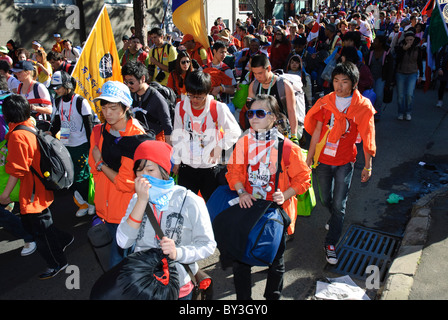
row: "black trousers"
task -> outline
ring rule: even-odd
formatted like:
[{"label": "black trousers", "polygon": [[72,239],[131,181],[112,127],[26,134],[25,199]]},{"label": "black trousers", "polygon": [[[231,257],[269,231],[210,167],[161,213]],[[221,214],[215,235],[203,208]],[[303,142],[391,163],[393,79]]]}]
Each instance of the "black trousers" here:
[{"label": "black trousers", "polygon": [[178,178],[178,184],[196,193],[197,195],[200,190],[203,199],[207,202],[210,197],[219,185],[218,178],[221,169],[218,165],[211,168],[193,168],[187,165],[183,164],[179,167]]},{"label": "black trousers", "polygon": [[[264,297],[268,300],[278,300],[280,299],[283,286],[283,276],[285,272],[284,258],[284,254],[286,246],[286,238],[284,234],[278,250],[272,264],[268,270],[266,287],[265,288]],[[237,300],[251,300],[251,289],[252,285],[251,272],[251,266],[239,261],[234,261],[233,266],[234,282]]]},{"label": "black trousers", "polygon": [[47,208],[42,213],[32,214],[22,214],[21,217],[24,229],[34,237],[39,254],[44,258],[49,268],[56,268],[67,264],[67,260],[63,248],[73,239],[72,235],[60,230],[54,226],[50,210]]}]

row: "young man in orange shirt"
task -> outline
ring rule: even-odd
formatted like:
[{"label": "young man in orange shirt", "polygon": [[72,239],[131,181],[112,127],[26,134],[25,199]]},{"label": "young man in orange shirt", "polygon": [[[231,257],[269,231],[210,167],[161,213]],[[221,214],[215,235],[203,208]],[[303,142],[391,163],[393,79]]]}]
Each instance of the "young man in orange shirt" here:
[{"label": "young man in orange shirt", "polygon": [[325,241],[326,260],[331,264],[337,264],[338,260],[335,247],[341,236],[347,200],[353,174],[357,153],[356,143],[359,135],[362,139],[365,162],[361,175],[361,182],[367,182],[370,178],[372,171],[372,159],[376,152],[374,118],[375,111],[369,99],[363,97],[357,89],[359,78],[359,72],[356,66],[350,62],[346,62],[337,65],[334,70],[332,76],[334,91],[318,100],[308,112],[305,118],[305,130],[312,135],[306,163],[311,167],[314,163],[321,202],[329,210],[330,218],[326,227],[328,231]]},{"label": "young man in orange shirt", "polygon": [[21,95],[13,94],[5,99],[3,103],[3,113],[6,121],[9,125],[9,133],[5,136],[8,143],[8,152],[5,170],[10,176],[6,186],[0,197],[0,204],[6,205],[11,202],[9,196],[19,179],[21,183],[19,195],[20,212],[24,229],[33,236],[36,242],[38,251],[45,260],[48,266],[47,270],[38,277],[41,279],[48,279],[54,277],[68,266],[65,254],[65,248],[75,240],[72,235],[60,230],[54,226],[51,213],[49,207],[54,199],[53,191],[46,189],[38,177],[31,170],[31,166],[42,176],[40,169],[41,155],[36,136],[27,130],[14,130],[17,126],[22,125],[36,130],[31,120],[31,113],[28,101]]}]

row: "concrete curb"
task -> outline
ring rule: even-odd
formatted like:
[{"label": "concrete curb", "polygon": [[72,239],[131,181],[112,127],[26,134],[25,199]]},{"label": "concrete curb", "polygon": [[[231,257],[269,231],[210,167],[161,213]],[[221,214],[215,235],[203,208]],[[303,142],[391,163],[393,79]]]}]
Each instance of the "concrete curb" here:
[{"label": "concrete curb", "polygon": [[411,214],[411,218],[406,227],[401,245],[397,255],[392,264],[386,277],[385,283],[381,293],[380,300],[408,300],[413,284],[413,278],[417,270],[425,243],[426,241],[431,219],[431,206],[437,197],[448,194],[448,185],[447,185],[419,199],[413,206]]}]

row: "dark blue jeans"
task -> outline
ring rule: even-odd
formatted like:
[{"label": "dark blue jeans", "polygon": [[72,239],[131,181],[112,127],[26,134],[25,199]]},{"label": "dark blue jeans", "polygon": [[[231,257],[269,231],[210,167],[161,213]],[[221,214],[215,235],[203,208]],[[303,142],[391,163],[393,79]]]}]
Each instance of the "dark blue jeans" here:
[{"label": "dark blue jeans", "polygon": [[354,163],[351,162],[341,166],[333,166],[320,163],[316,169],[316,174],[321,204],[328,209],[330,214],[329,229],[325,241],[325,245],[336,245],[341,235],[345,213],[346,205],[354,168]]}]

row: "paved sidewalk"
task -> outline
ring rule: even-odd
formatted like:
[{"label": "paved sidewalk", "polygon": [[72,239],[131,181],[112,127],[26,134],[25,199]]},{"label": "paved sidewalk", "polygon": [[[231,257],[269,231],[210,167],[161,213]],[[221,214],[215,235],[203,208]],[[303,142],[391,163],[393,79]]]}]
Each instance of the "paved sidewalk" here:
[{"label": "paved sidewalk", "polygon": [[397,256],[392,264],[380,300],[448,300],[448,270],[447,266],[448,258],[448,185],[418,200],[413,207],[412,216],[407,226],[401,246]]}]

